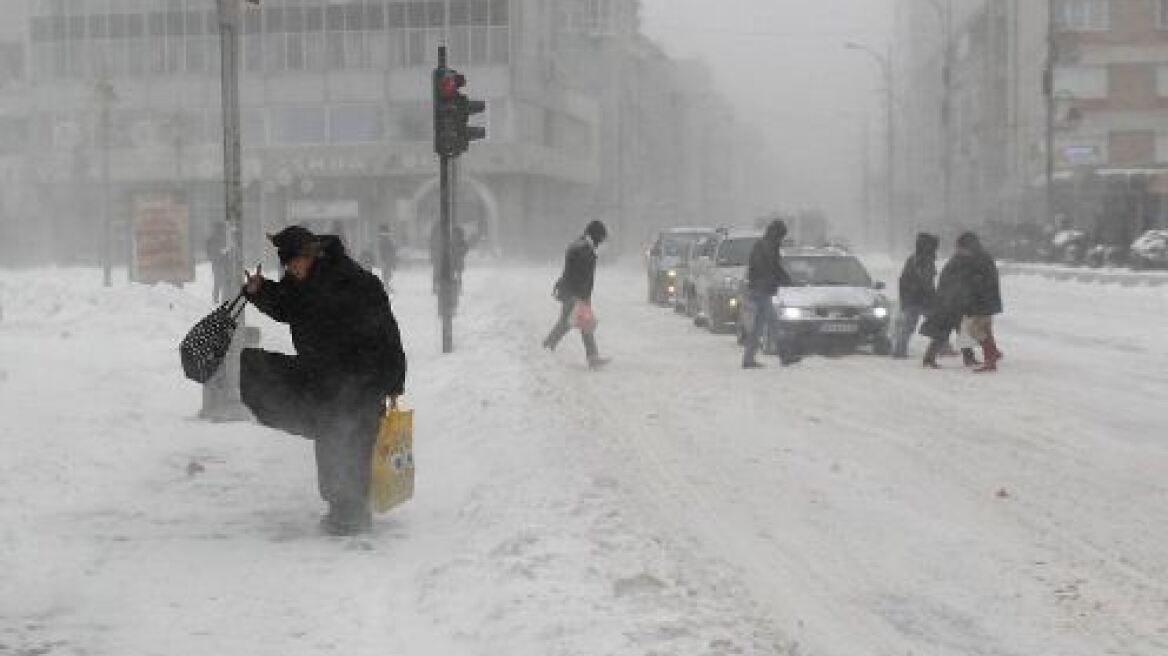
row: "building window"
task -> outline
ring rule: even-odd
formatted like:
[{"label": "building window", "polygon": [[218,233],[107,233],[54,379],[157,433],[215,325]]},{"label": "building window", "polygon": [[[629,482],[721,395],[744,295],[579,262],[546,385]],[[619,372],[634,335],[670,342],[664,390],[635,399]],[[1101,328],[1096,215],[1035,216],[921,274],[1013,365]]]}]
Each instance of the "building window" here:
[{"label": "building window", "polygon": [[384,116],[380,107],[375,105],[353,105],[332,107],[329,113],[329,133],[330,141],[334,143],[363,143],[378,142],[382,140],[385,132],[384,123]]},{"label": "building window", "polygon": [[296,108],[281,108],[273,110],[272,140],[273,144],[288,145],[321,144],[326,142],[326,124],[324,107],[298,107]]},{"label": "building window", "polygon": [[1109,91],[1109,69],[1105,66],[1058,66],[1055,71],[1055,86],[1054,90],[1057,97],[1069,99],[1104,99],[1108,97]]},{"label": "building window", "polygon": [[1067,32],[1105,31],[1110,29],[1110,0],[1059,0],[1055,6],[1055,20],[1059,30]]}]

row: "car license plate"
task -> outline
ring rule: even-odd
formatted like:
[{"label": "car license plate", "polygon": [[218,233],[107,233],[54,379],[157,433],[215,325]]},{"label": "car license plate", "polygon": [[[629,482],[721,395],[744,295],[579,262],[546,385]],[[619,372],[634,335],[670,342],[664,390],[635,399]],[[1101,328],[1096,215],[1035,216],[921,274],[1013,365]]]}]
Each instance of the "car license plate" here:
[{"label": "car license plate", "polygon": [[850,323],[825,323],[820,328],[820,332],[827,334],[852,334],[857,333],[859,329],[858,325]]}]

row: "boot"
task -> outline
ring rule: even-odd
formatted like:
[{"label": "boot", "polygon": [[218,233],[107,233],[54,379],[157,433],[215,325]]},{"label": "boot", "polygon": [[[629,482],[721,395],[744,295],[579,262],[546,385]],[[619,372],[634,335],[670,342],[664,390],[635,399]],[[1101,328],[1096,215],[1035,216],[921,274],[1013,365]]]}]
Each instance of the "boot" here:
[{"label": "boot", "polygon": [[997,372],[997,363],[1000,358],[1000,352],[998,351],[994,337],[992,336],[981,342],[985,360],[985,364],[978,368],[974,369],[975,373]]},{"label": "boot", "polygon": [[961,350],[964,366],[969,367],[975,367],[983,364],[979,361],[978,361],[972,348],[963,348]]},{"label": "boot", "polygon": [[932,340],[927,349],[923,359],[922,364],[925,368],[934,369],[941,369],[936,360],[944,344],[938,340]]}]

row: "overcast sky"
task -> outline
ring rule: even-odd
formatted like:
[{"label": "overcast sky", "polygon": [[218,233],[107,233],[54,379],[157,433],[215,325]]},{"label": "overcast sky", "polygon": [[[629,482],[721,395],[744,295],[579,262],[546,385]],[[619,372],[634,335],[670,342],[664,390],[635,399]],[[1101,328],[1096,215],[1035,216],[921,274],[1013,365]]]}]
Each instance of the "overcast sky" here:
[{"label": "overcast sky", "polygon": [[[823,207],[840,225],[859,225],[861,133],[866,119],[877,129],[882,125],[881,74],[875,61],[861,53],[843,49],[846,41],[862,42],[883,51],[888,47],[893,0],[644,0],[645,31],[675,56],[703,58],[710,66],[721,89],[745,120],[759,127],[779,159],[775,166],[775,204],[782,208]],[[882,133],[873,132],[873,149],[880,148]]]}]

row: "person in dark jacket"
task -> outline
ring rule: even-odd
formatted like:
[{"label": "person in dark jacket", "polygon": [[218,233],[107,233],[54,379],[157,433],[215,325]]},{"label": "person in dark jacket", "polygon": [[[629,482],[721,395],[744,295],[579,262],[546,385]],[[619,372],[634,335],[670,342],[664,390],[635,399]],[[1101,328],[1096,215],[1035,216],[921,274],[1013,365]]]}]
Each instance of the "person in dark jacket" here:
[{"label": "person in dark jacket", "polygon": [[390,286],[394,272],[397,266],[397,249],[390,227],[387,225],[382,227],[378,234],[377,245],[381,268],[383,284],[388,288]]},{"label": "person in dark jacket", "polygon": [[967,232],[958,237],[958,247],[968,255],[968,264],[965,270],[967,291],[963,311],[965,332],[980,345],[983,351],[984,364],[974,371],[981,373],[996,371],[998,362],[1002,359],[1002,352],[998,349],[993,329],[993,317],[1004,310],[1000,290],[1000,277],[993,257],[986,251],[975,233]]},{"label": "person in dark jacket", "polygon": [[[465,262],[470,250],[470,246],[464,228],[456,222],[452,228],[451,253],[453,257],[452,262],[452,275],[457,290],[460,286],[462,275],[465,269]],[[444,260],[441,224],[439,220],[432,228],[430,239],[430,255],[433,268],[433,290],[435,294],[439,293]]]},{"label": "person in dark jacket", "polygon": [[935,300],[937,271],[936,262],[937,252],[940,242],[937,236],[927,233],[921,233],[917,235],[915,251],[906,261],[899,279],[900,314],[892,356],[898,359],[907,358],[907,348],[911,335],[915,333],[922,316],[925,316]]},{"label": "person in dark jacket", "polygon": [[[543,343],[544,348],[554,350],[571,329],[572,314],[578,302],[591,305],[597,260],[597,249],[607,238],[607,228],[601,221],[591,221],[586,228],[585,234],[571,244],[566,252],[563,273],[554,288],[554,296],[561,304],[561,312],[558,320]],[[589,331],[581,331],[589,367],[595,369],[607,364],[608,360],[600,357],[594,333]]]},{"label": "person in dark jacket", "polygon": [[[745,341],[745,348],[742,367],[748,369],[759,368],[763,365],[756,360],[756,356],[764,330],[773,329],[777,326],[778,319],[773,300],[780,287],[790,285],[791,279],[782,264],[781,247],[788,231],[784,221],[776,220],[769,224],[762,238],[754,246],[749,260],[747,283],[750,305],[753,309],[753,321]],[[789,364],[793,362],[795,358],[788,358],[782,364]]]},{"label": "person in dark jacket", "polygon": [[221,222],[213,222],[209,235],[205,243],[205,251],[212,270],[212,303],[219,304],[228,300],[228,254],[228,249],[226,223]]},{"label": "person in dark jacket", "polygon": [[370,530],[371,518],[368,502],[372,451],[387,396],[394,401],[404,390],[406,362],[398,326],[381,282],[347,255],[339,237],[318,236],[296,225],[270,237],[287,272],[279,282],[264,279],[261,268],[249,275],[244,294],[259,310],[276,321],[289,324],[296,355],[292,356],[255,349],[244,349],[241,360],[241,398],[262,424],[314,440],[320,494],[329,506],[320,527],[331,535],[348,535]]}]

